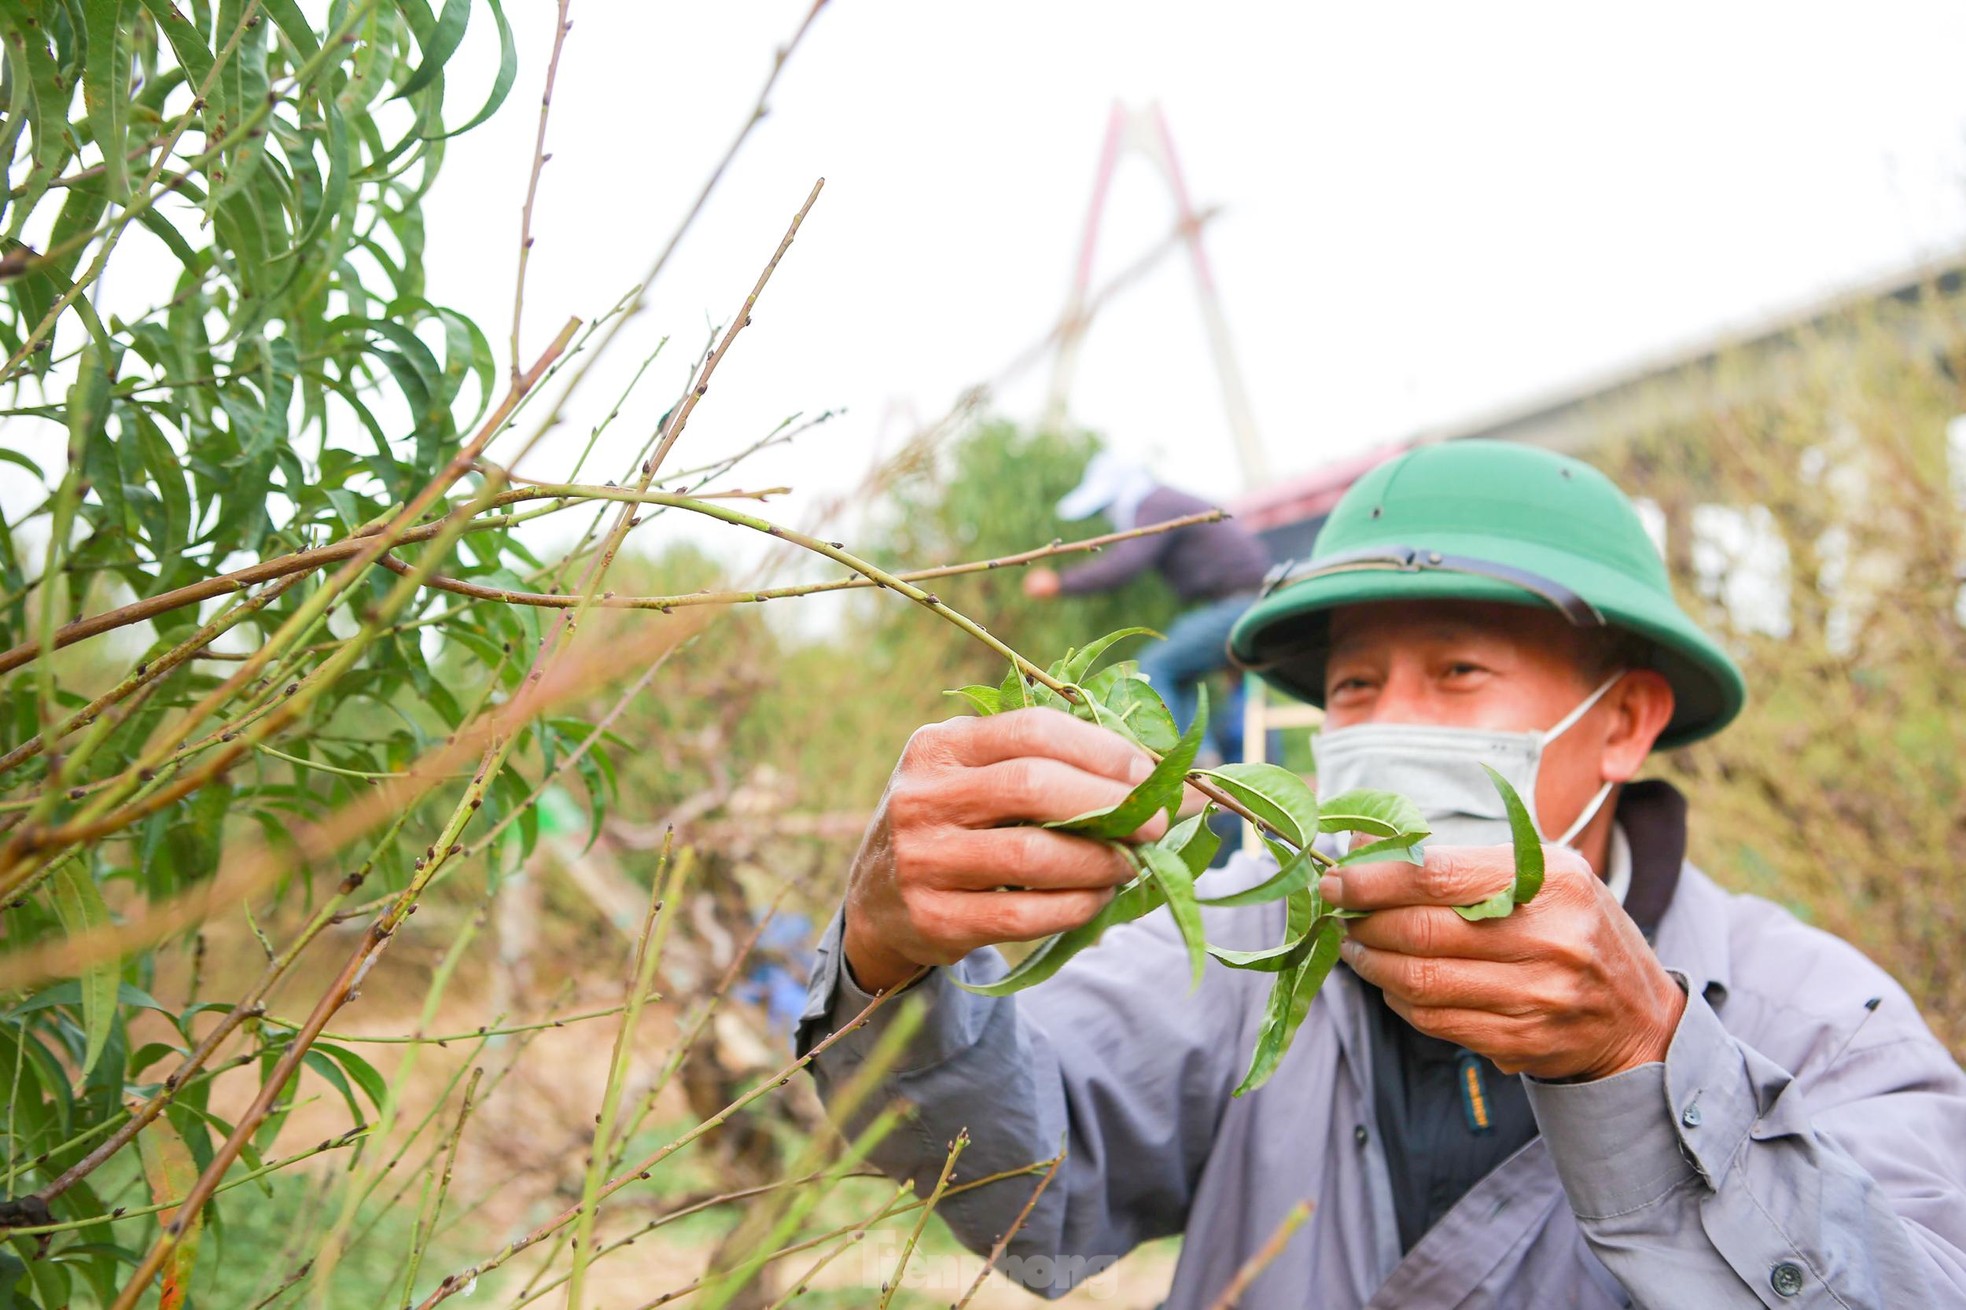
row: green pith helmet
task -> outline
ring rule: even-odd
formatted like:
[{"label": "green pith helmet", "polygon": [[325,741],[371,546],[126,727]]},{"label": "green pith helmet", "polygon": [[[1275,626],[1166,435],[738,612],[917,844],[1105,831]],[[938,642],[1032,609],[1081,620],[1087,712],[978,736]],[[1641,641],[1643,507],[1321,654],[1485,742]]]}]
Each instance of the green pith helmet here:
[{"label": "green pith helmet", "polygon": [[1280,568],[1233,630],[1229,648],[1237,661],[1289,695],[1322,705],[1328,613],[1336,607],[1375,601],[1449,599],[1551,606],[1579,627],[1606,626],[1638,635],[1650,647],[1650,666],[1668,678],[1676,694],[1675,714],[1656,745],[1678,747],[1716,732],[1734,718],[1746,700],[1744,678],[1729,656],[1680,609],[1672,595],[1666,568],[1629,499],[1604,475],[1583,462],[1533,447],[1473,439],[1421,446],[1371,470],[1349,489],[1323,526],[1308,560]]}]

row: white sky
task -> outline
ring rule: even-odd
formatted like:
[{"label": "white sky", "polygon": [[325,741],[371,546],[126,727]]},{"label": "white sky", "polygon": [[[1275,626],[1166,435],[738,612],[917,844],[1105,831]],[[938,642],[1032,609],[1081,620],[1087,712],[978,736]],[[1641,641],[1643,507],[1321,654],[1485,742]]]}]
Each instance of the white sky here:
[{"label": "white sky", "polygon": [[[737,305],[815,176],[829,180],[818,206],[692,425],[683,463],[736,448],[793,411],[848,406],[850,414],[747,477],[831,491],[851,485],[878,444],[935,415],[1046,331],[1063,302],[1110,103],[1161,101],[1197,202],[1224,206],[1209,246],[1272,467],[1283,475],[1753,318],[1966,240],[1966,6],[1943,4],[1668,3],[1635,8],[1562,4],[1153,4],[832,0],[792,63],[762,124],[662,282],[635,335],[676,332],[675,366]],[[750,104],[775,44],[795,28],[804,0],[684,5],[577,1],[552,124],[528,300],[528,356],[564,315],[599,311],[643,270]],[[1240,488],[1185,261],[1170,259],[1092,328],[1074,396],[1074,415],[1197,491],[1228,496]],[[472,312],[501,346],[510,320],[510,273],[553,4],[514,4],[525,57],[521,83],[499,120],[454,144],[428,211],[431,298]],[[1172,212],[1150,164],[1124,163],[1109,212],[1100,268],[1115,271],[1167,231]],[[468,106],[492,57],[490,22],[475,22],[453,103]],[[675,391],[672,373],[621,423],[621,441],[638,440]],[[1042,368],[1001,398],[1006,413],[1035,416],[1046,384]],[[612,396],[597,385],[572,446]]]},{"label": "white sky", "polygon": [[[588,472],[614,477],[672,399],[708,321],[732,314],[816,176],[828,178],[823,197],[692,423],[676,463],[693,465],[746,445],[791,413],[845,407],[848,415],[748,468],[739,482],[798,486],[787,519],[857,484],[870,461],[1044,335],[1062,308],[1111,103],[1163,104],[1196,204],[1224,207],[1207,241],[1272,470],[1287,477],[1369,445],[1463,418],[1966,243],[1966,6],[1942,2],[1559,4],[1175,4],[1015,0],[966,7],[913,0],[831,0],[787,70],[763,122],[565,430],[524,472],[562,475],[629,371],[663,332],[676,339]],[[524,353],[530,360],[567,315],[594,316],[642,274],[749,109],[776,45],[794,31],[807,0],[679,4],[575,0],[535,228]],[[1185,259],[1172,258],[1119,297],[1090,331],[1073,396],[1074,415],[1179,484],[1221,498],[1242,490]],[[519,223],[554,0],[508,0],[523,52],[519,85],[491,123],[454,141],[427,207],[429,298],[471,314],[504,357]],[[1098,268],[1110,275],[1165,236],[1173,211],[1151,164],[1124,160],[1108,208]],[[452,69],[450,122],[476,109],[496,58],[493,25],[481,10]],[[1029,420],[1042,408],[1048,365],[1000,393],[1001,412]],[[59,428],[9,426],[8,443],[57,453]],[[15,513],[40,492],[0,464],[0,501]],[[150,302],[141,263],[113,278],[124,296]]]}]

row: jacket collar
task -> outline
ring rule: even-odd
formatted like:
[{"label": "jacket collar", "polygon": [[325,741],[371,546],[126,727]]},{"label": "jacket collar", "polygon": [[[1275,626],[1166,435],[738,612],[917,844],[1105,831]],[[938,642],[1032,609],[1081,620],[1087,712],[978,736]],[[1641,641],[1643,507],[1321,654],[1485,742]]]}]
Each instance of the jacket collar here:
[{"label": "jacket collar", "polygon": [[1726,933],[1725,893],[1686,859],[1688,801],[1672,784],[1659,779],[1627,784],[1620,792],[1616,817],[1631,846],[1632,884],[1624,903],[1627,911],[1651,942],[1663,964],[1687,976],[1690,994],[1702,994],[1717,1007],[1729,987],[1731,951]]},{"label": "jacket collar", "polygon": [[1623,901],[1627,912],[1647,936],[1652,938],[1675,896],[1685,855],[1687,832],[1687,801],[1671,783],[1660,780],[1647,780],[1625,785],[1619,792],[1615,822],[1627,838],[1631,863],[1631,882]]},{"label": "jacket collar", "polygon": [[1728,935],[1727,894],[1692,863],[1683,865],[1676,892],[1652,940],[1656,955],[1667,968],[1685,975],[1690,995],[1704,995],[1717,1010],[1731,986],[1731,946]]}]

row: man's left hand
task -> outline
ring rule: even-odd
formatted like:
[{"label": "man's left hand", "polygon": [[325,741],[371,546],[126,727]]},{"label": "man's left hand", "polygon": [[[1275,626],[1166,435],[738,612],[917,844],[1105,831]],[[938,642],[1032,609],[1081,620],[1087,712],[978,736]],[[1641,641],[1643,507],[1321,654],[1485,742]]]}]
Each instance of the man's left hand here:
[{"label": "man's left hand", "polygon": [[1424,868],[1404,863],[1363,864],[1338,870],[1321,883],[1327,902],[1371,914],[1350,923],[1342,957],[1362,979],[1382,989],[1391,1007],[1417,1029],[1485,1055],[1506,1073],[1524,1072],[1543,1079],[1597,1080],[1664,1057],[1687,1000],[1684,991],[1659,962],[1640,931],[1582,857],[1568,848],[1545,848],[1547,878],[1537,896],[1505,918],[1469,922],[1450,907],[1475,903],[1513,883],[1514,865],[1511,847],[1430,847]]}]

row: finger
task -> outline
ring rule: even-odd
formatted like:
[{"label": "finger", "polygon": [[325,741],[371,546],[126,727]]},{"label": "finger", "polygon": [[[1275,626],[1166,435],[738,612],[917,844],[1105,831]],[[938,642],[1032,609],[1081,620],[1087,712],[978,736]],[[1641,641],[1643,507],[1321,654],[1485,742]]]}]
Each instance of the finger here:
[{"label": "finger", "polygon": [[1394,906],[1349,923],[1349,936],[1367,946],[1411,956],[1470,959],[1517,963],[1538,957],[1538,946],[1522,932],[1512,930],[1513,919],[1469,923],[1450,909],[1435,906]]},{"label": "finger", "polygon": [[1449,1007],[1418,1006],[1388,993],[1386,998],[1390,1008],[1411,1026],[1428,1035],[1477,1052],[1495,1062],[1504,1074],[1516,1072],[1524,1064],[1521,1035],[1516,1031],[1520,1026],[1493,1013]]},{"label": "finger", "polygon": [[1395,998],[1417,1008],[1460,1009],[1515,1016],[1528,1014],[1535,1008],[1524,1003],[1520,995],[1522,968],[1488,961],[1412,956],[1370,947],[1350,937],[1340,945],[1340,955],[1359,977],[1381,989],[1390,1000]]},{"label": "finger", "polygon": [[1482,847],[1428,846],[1423,867],[1403,862],[1370,863],[1344,867],[1324,876],[1319,889],[1325,900],[1347,909],[1373,911],[1398,906],[1425,905],[1449,906],[1471,905],[1514,885],[1515,871],[1513,852],[1510,846]]},{"label": "finger", "polygon": [[950,721],[949,747],[954,763],[977,766],[1024,757],[1047,757],[1131,786],[1148,777],[1154,762],[1137,746],[1115,732],[1049,707],[1013,711],[999,715]]},{"label": "finger", "polygon": [[946,892],[928,906],[929,916],[937,921],[946,940],[967,942],[972,948],[997,942],[1033,940],[1081,926],[1099,912],[1113,897],[1111,888],[1047,891]]},{"label": "finger", "polygon": [[1011,827],[987,829],[948,828],[919,838],[903,837],[904,847],[896,852],[911,875],[936,888],[973,892],[1009,887],[1049,890],[1100,890],[1113,888],[1129,880],[1135,872],[1118,850],[1105,843],[1034,827]]},{"label": "finger", "polygon": [[949,815],[952,821],[972,827],[986,827],[1007,822],[1049,822],[1066,820],[1120,803],[1132,789],[1126,784],[1047,757],[1025,756],[979,767],[950,777]]}]

